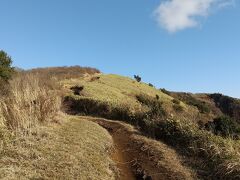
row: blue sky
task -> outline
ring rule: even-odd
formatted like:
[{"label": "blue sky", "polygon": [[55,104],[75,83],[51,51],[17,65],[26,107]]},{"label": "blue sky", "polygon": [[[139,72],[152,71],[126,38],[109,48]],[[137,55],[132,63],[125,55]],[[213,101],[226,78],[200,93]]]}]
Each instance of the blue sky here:
[{"label": "blue sky", "polygon": [[74,65],[89,66],[98,68],[105,73],[113,73],[128,76],[139,74],[145,82],[150,82],[158,87],[163,87],[170,90],[194,92],[219,92],[240,98],[240,85],[239,81],[240,75],[240,3],[236,0],[180,0],[160,0],[123,0],[119,1],[109,0],[40,0],[36,1],[30,0],[0,0],[0,17],[1,21],[0,30],[0,47],[11,55],[14,61],[14,65],[27,69],[37,67]]}]

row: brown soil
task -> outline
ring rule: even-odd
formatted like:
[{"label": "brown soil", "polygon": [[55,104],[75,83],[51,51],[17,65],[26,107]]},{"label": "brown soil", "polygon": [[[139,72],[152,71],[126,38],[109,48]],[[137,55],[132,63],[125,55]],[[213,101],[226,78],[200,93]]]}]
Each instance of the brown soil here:
[{"label": "brown soil", "polygon": [[135,176],[131,169],[131,162],[127,162],[125,158],[124,153],[123,147],[121,147],[121,143],[120,145],[114,137],[115,148],[112,154],[112,158],[116,164],[118,169],[119,169],[119,176],[121,179],[122,180],[135,180]]},{"label": "brown soil", "polygon": [[99,118],[81,117],[84,119],[93,121],[97,123],[109,131],[113,138],[115,145],[115,150],[112,155],[112,158],[115,162],[120,172],[119,175],[119,179],[124,180],[132,180],[136,179],[139,180],[143,179],[150,180],[171,180],[196,179],[196,177],[192,170],[183,164],[182,157],[178,154],[172,149],[164,143],[147,138],[142,135],[135,129],[131,126],[125,123],[117,121],[113,121]]}]

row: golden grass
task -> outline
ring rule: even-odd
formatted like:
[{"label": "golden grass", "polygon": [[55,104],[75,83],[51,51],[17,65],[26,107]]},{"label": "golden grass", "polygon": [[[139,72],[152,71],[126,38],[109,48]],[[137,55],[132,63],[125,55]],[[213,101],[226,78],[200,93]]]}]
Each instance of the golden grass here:
[{"label": "golden grass", "polygon": [[[175,113],[173,106],[172,97],[168,95],[153,87],[151,87],[145,83],[139,83],[134,80],[130,78],[112,74],[108,75],[102,75],[98,75],[101,79],[92,81],[91,78],[81,78],[77,79],[63,80],[61,83],[68,89],[73,86],[80,85],[84,86],[83,95],[84,93],[84,98],[88,98],[102,102],[107,103],[113,107],[122,107],[124,106],[129,108],[131,112],[143,111],[144,107],[136,99],[136,95],[142,94],[146,94],[152,97],[156,97],[158,95],[165,109],[170,113]],[[190,107],[181,102],[181,106],[185,109],[185,112],[189,111]],[[83,98],[79,96],[73,96],[77,99],[77,98]]]},{"label": "golden grass", "polygon": [[0,124],[4,125],[9,129],[14,130],[25,133],[29,133],[31,129],[42,123],[44,123],[53,120],[54,116],[59,112],[61,104],[61,100],[59,94],[57,93],[57,89],[53,89],[49,86],[49,82],[53,83],[50,79],[41,79],[38,75],[28,74],[20,74],[9,82],[8,93],[0,99]]},{"label": "golden grass", "polygon": [[157,131],[157,138],[162,139],[175,146],[180,147],[183,152],[194,157],[199,157],[205,160],[206,165],[211,169],[209,176],[228,179],[240,178],[240,143],[231,139],[226,139],[216,136],[205,130],[200,130],[196,122],[204,116],[194,107],[189,106],[181,102],[180,104],[183,108],[183,114],[176,114],[173,109],[173,104],[172,99],[174,99],[158,90],[143,83],[138,83],[132,79],[115,75],[100,75],[100,79],[93,81],[86,79],[75,79],[64,81],[62,81],[66,88],[76,85],[84,85],[83,96],[78,96],[70,95],[76,99],[87,98],[91,100],[92,99],[100,103],[108,103],[110,107],[127,108],[133,111],[144,111],[143,106],[136,99],[136,95],[141,94],[146,94],[151,97],[156,97],[158,94],[160,100],[163,104],[162,105],[163,109],[168,113],[165,121],[157,122],[152,121],[149,117],[146,121],[153,123],[153,127],[152,131]]},{"label": "golden grass", "polygon": [[[183,179],[190,180],[197,179],[197,176],[193,169],[185,164],[184,163],[184,157],[177,153],[174,149],[167,145],[162,142],[158,141],[139,135],[133,135],[131,138],[136,145],[142,152],[142,156],[144,156],[146,160],[146,161],[150,161],[154,164],[156,164],[156,166],[159,170],[158,173],[160,174],[164,174],[169,177],[171,177],[168,179]],[[155,174],[156,177],[159,174]],[[153,176],[154,178],[154,173]]]},{"label": "golden grass", "polygon": [[[83,120],[73,117],[69,117],[69,120],[65,122],[62,126],[58,125],[45,127],[41,127],[36,135],[23,138],[12,137],[7,140],[8,141],[2,149],[0,149],[0,179],[63,179],[61,180],[70,179],[78,179],[85,180],[90,179],[94,180],[103,179],[115,179],[114,165],[109,156],[113,143],[111,136],[109,135],[107,131],[95,123]],[[5,139],[7,139],[7,135],[5,131]],[[67,117],[63,117],[62,118],[67,119]]]},{"label": "golden grass", "polygon": [[[54,80],[43,74],[25,72],[19,74],[10,81],[7,90],[8,90],[0,100],[0,179],[90,179],[115,179],[114,165],[109,156],[109,152],[112,147],[112,140],[110,135],[102,128],[98,125],[92,122],[83,121],[76,118],[71,118],[67,121],[65,116],[60,119],[55,118],[60,113],[61,101],[61,92],[58,85]],[[65,119],[65,123],[61,126],[54,122],[61,123],[62,119]]]},{"label": "golden grass", "polygon": [[165,140],[169,142],[173,145],[179,146],[183,152],[187,152],[192,156],[196,156],[200,157],[204,159],[206,164],[211,170],[210,174],[211,174],[212,178],[233,179],[240,179],[240,141],[233,140],[230,138],[224,138],[220,136],[213,135],[213,134],[205,130],[201,130],[198,126],[189,120],[177,120],[169,119],[164,122],[162,122],[160,130],[162,135]]},{"label": "golden grass", "polygon": [[42,74],[45,76],[49,77],[53,78],[52,77],[56,78],[60,80],[65,79],[78,78],[86,76],[84,75],[88,75],[97,74],[101,72],[97,69],[88,67],[75,66],[71,66],[69,67],[57,67],[39,68],[30,70],[29,72],[33,73]]}]

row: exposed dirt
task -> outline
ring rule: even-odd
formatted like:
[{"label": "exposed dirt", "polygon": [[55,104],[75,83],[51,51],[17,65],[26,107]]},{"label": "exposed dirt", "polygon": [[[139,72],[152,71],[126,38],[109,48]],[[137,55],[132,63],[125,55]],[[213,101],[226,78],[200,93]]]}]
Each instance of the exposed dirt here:
[{"label": "exposed dirt", "polygon": [[127,162],[124,155],[123,151],[124,151],[122,146],[121,148],[121,144],[119,144],[118,140],[115,139],[117,138],[114,138],[115,148],[112,154],[112,158],[116,164],[118,169],[119,169],[119,176],[121,179],[122,180],[135,180],[135,175],[132,171],[131,164],[131,162]]},{"label": "exposed dirt", "polygon": [[147,138],[143,136],[135,129],[131,126],[125,123],[117,121],[113,121],[99,118],[81,117],[84,119],[93,121],[97,123],[109,131],[113,138],[115,145],[115,150],[112,155],[112,158],[115,162],[120,172],[120,180],[130,180],[135,179],[139,180],[143,179],[150,180],[171,180],[196,179],[196,177],[192,170],[183,164],[182,157],[178,154],[172,149],[164,143]]}]

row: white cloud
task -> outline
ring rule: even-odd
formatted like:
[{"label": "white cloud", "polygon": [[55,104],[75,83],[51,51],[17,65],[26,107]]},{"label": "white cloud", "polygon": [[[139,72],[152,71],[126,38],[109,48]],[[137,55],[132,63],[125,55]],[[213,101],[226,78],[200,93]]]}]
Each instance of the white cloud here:
[{"label": "white cloud", "polygon": [[228,5],[233,4],[233,0],[166,0],[162,2],[161,2],[157,9],[155,10],[154,14],[158,23],[169,32],[174,32],[199,25],[199,21],[201,17],[207,17],[212,9],[217,8],[219,8]]}]

